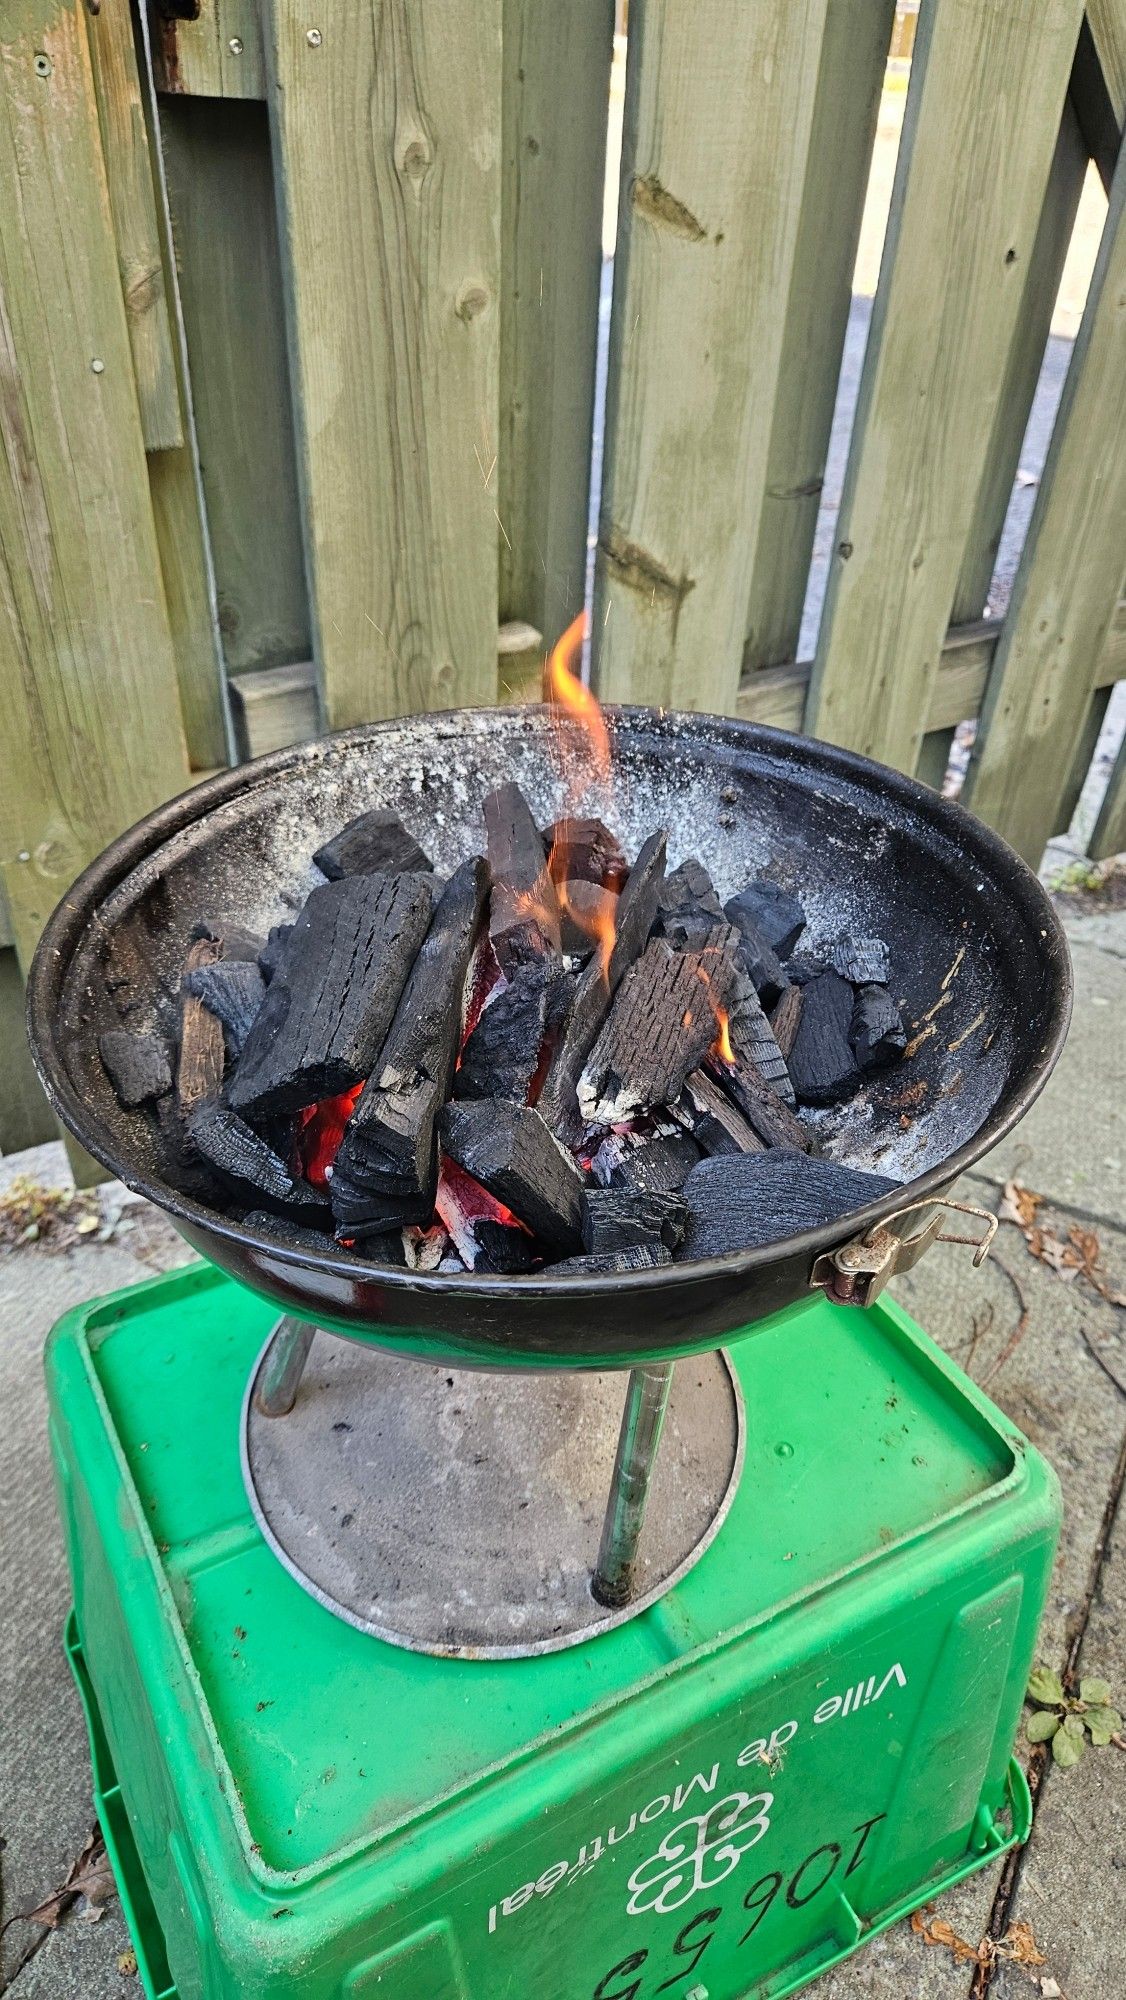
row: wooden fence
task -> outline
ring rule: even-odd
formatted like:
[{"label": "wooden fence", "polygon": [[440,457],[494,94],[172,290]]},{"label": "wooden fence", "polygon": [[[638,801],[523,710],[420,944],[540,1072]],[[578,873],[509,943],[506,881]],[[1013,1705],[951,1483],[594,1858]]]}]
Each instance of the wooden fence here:
[{"label": "wooden fence", "polygon": [[[615,0],[158,0],[140,16],[123,0],[4,0],[0,25],[0,948],[0,1148],[45,1130],[15,1025],[20,976],[46,914],[78,868],[122,827],[206,769],[322,727],[529,689],[537,657],[583,602],[601,265],[600,224]],[[847,743],[935,780],[957,722],[981,718],[965,795],[1032,859],[1069,816],[1113,681],[1126,673],[1126,154],[1126,0],[964,0],[922,0],[892,203],[815,658],[796,655],[895,0],[632,0],[594,603],[593,677],[606,697],[731,711]],[[1003,621],[982,614],[1083,178],[1093,157],[1109,191],[1109,218],[1012,597]],[[1126,843],[1126,766],[1120,760],[1093,842],[1097,853]]]}]

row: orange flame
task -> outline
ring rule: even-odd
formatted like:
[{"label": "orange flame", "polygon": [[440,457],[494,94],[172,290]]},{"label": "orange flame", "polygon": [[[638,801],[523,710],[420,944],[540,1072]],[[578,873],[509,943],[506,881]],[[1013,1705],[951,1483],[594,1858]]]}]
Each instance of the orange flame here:
[{"label": "orange flame", "polygon": [[730,1036],[729,1016],[727,1011],[716,1002],[712,994],[710,981],[705,969],[701,965],[697,970],[697,975],[704,988],[715,1017],[717,1029],[716,1039],[709,1052],[725,1064],[733,1065],[737,1060]]},{"label": "orange flame", "polygon": [[[598,700],[582,680],[578,671],[590,621],[585,611],[579,613],[557,642],[544,666],[544,699],[577,726],[578,747],[569,732],[559,732],[557,743],[572,812],[593,779],[608,803],[611,795],[612,764],[610,735]],[[561,908],[570,916],[576,927],[595,942],[601,974],[608,982],[610,960],[616,937],[617,890],[607,885],[590,885],[597,893],[581,899],[568,892],[568,846],[565,821],[551,852],[549,867]]]}]

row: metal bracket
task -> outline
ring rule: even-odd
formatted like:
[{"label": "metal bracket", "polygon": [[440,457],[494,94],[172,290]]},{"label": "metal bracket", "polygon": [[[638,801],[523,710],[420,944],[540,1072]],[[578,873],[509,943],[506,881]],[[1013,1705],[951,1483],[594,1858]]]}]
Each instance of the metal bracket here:
[{"label": "metal bracket", "polygon": [[[932,1244],[939,1241],[962,1243],[974,1246],[973,1266],[978,1269],[988,1253],[999,1225],[996,1215],[974,1205],[939,1197],[906,1205],[834,1251],[822,1254],[815,1260],[810,1277],[810,1288],[823,1289],[835,1303],[867,1307],[881,1292],[892,1277],[913,1267]],[[976,1217],[986,1226],[980,1238],[943,1231],[946,1209]],[[892,1225],[915,1212],[931,1209],[935,1211],[922,1230],[906,1239],[895,1233]]]}]

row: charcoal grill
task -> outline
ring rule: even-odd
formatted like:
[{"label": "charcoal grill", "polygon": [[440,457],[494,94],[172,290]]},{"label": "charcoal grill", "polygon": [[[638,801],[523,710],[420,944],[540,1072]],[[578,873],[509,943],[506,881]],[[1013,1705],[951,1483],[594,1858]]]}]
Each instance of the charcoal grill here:
[{"label": "charcoal grill", "polygon": [[800,892],[813,932],[882,936],[913,1033],[910,1059],[815,1118],[823,1150],[903,1184],[852,1217],[762,1248],[630,1274],[509,1277],[410,1272],[277,1241],[172,1187],[148,1125],[120,1108],[97,1054],[98,1033],[177,994],[187,940],[201,913],[261,934],[304,902],[317,846],[371,804],[393,807],[444,871],[480,846],[481,799],[514,777],[544,824],[565,806],[554,726],[533,706],[384,722],[275,755],[210,780],[124,834],[77,882],[49,922],[28,980],[31,1045],[53,1105],[94,1156],[165,1210],[209,1265],[91,1306],[56,1330],[48,1369],[60,1488],[79,1617],[70,1650],[91,1717],[100,1802],[149,1995],[328,2000],[389,1990],[400,2000],[651,2000],[670,1989],[701,2000],[791,1992],[875,1931],[1025,1834],[1028,1793],[1010,1754],[1059,1522],[1053,1479],[1023,1438],[879,1291],[948,1227],[953,1182],[1020,1118],[1048,1077],[1066,1034],[1071,989],[1066,947],[1047,896],[1018,857],[956,805],[851,753],[728,719],[613,709],[614,826],[630,854],[656,825],[669,828],[669,864],[697,855],[725,897],[758,872]]}]

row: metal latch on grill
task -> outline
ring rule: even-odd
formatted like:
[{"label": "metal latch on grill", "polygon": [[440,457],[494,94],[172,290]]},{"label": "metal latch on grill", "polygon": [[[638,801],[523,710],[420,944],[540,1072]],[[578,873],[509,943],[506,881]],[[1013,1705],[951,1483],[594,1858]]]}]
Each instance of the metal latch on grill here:
[{"label": "metal latch on grill", "polygon": [[[932,1244],[941,1241],[973,1245],[973,1266],[978,1269],[988,1252],[998,1228],[998,1217],[974,1205],[937,1197],[901,1208],[834,1251],[821,1254],[815,1261],[810,1278],[811,1288],[821,1288],[837,1303],[866,1307],[877,1297],[892,1277],[913,1267]],[[980,1238],[943,1231],[946,1209],[976,1217],[986,1226]],[[932,1209],[936,1211],[921,1231],[906,1239],[893,1232],[892,1225],[913,1212]]]}]

